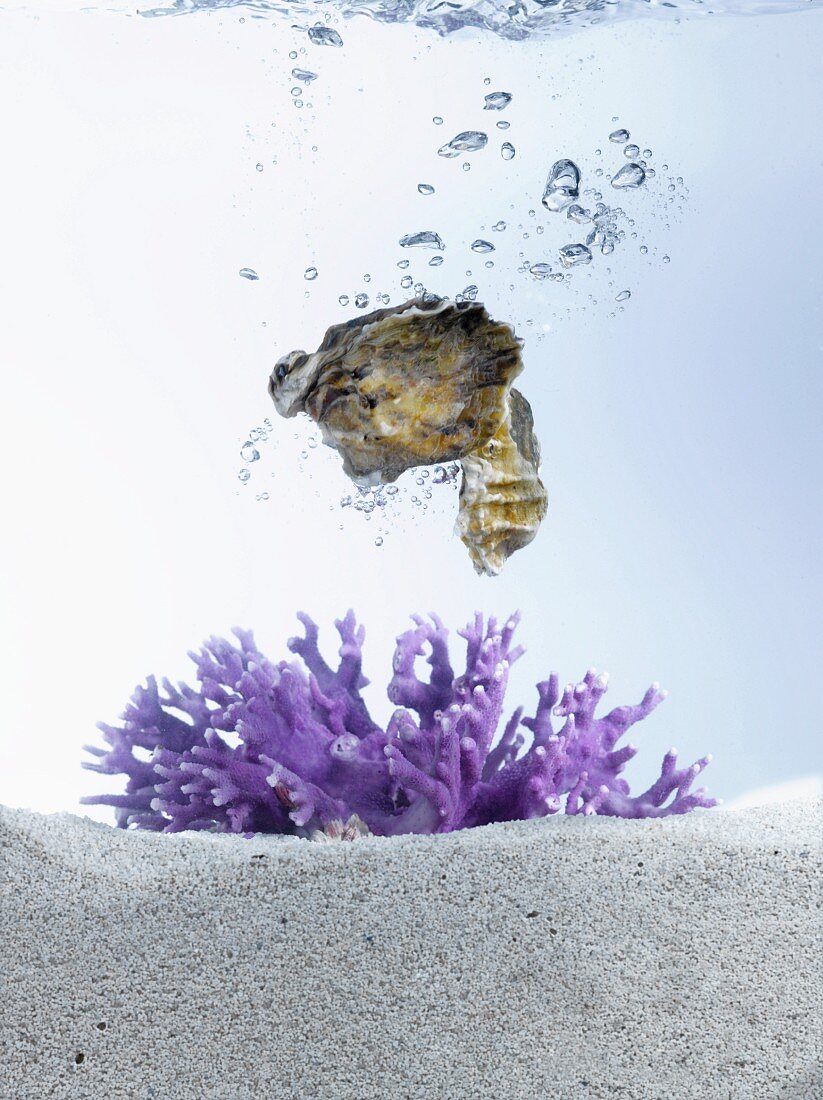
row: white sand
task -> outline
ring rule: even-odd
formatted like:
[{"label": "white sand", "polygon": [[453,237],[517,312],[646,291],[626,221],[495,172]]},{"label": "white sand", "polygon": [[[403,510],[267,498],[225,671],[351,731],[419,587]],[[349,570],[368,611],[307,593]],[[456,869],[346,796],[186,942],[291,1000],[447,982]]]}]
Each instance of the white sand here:
[{"label": "white sand", "polygon": [[730,813],[703,812],[658,822],[563,818],[496,826],[439,837],[363,840],[348,845],[190,834],[172,836],[126,833],[73,816],[0,809],[2,978],[0,1096],[5,1100],[56,1098],[300,1098],[305,1100],[623,1098],[821,1098],[820,803],[806,802]]}]

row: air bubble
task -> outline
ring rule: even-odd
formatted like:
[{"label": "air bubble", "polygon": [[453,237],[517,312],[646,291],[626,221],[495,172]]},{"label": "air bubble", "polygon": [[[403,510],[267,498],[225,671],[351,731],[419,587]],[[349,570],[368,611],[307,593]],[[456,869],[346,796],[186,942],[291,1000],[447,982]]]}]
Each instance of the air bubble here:
[{"label": "air bubble", "polygon": [[571,267],[585,265],[590,263],[592,259],[592,254],[589,248],[582,244],[573,244],[562,247],[559,251],[561,261],[565,267]]},{"label": "air bubble", "polygon": [[332,28],[319,23],[308,29],[308,36],[311,42],[315,45],[330,46],[339,48],[343,46],[343,41],[339,33]]},{"label": "air bubble", "polygon": [[434,248],[442,251],[445,247],[440,235],[433,231],[421,231],[416,233],[408,234],[400,239],[399,243],[403,248],[415,247]]},{"label": "air bubble", "polygon": [[635,163],[630,163],[622,167],[611,180],[611,185],[617,189],[636,188],[643,184],[646,177],[644,169]]},{"label": "air bubble", "polygon": [[465,131],[458,134],[449,142],[438,149],[438,155],[448,159],[453,159],[461,153],[478,151],[484,148],[488,141],[487,135],[479,131]]},{"label": "air bubble", "polygon": [[484,110],[490,110],[499,111],[504,109],[508,106],[512,99],[511,93],[503,92],[494,92],[486,95]]},{"label": "air bubble", "polygon": [[566,208],[579,195],[580,171],[574,162],[568,159],[562,159],[555,162],[550,171],[544,190],[542,201],[545,208],[553,212],[558,212]]}]

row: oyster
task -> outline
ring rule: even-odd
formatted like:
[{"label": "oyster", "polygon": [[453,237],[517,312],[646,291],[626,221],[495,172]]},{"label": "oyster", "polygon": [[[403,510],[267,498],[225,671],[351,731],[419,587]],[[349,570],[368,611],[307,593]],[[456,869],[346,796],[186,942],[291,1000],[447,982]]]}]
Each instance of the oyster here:
[{"label": "oyster", "polygon": [[532,541],[547,510],[548,494],[538,475],[540,456],[539,444],[533,430],[533,416],[527,400],[513,388],[508,398],[508,415],[498,431],[485,445],[462,460],[463,477],[460,490],[459,507],[455,530],[467,547],[476,572],[497,575],[510,555]]},{"label": "oyster", "polygon": [[341,453],[345,472],[361,485],[392,482],[409,467],[463,460],[464,474],[457,528],[479,572],[497,573],[508,555],[532,539],[546,510],[546,493],[537,476],[539,453],[527,400],[510,387],[522,370],[521,345],[510,326],[494,321],[480,302],[453,302],[426,296],[330,327],[316,353],[295,351],[276,362],[268,387],[278,413],[287,418],[305,412],[319,425],[324,441]]},{"label": "oyster", "polygon": [[268,387],[278,412],[288,418],[303,410],[319,425],[325,441],[341,453],[346,474],[362,483],[392,482],[409,467],[455,460],[477,448],[496,433],[506,415],[505,398],[512,380],[522,369],[519,344],[510,327],[493,322],[481,304],[416,299],[402,306],[380,310],[329,328],[319,349],[313,354],[297,351],[277,362]]}]

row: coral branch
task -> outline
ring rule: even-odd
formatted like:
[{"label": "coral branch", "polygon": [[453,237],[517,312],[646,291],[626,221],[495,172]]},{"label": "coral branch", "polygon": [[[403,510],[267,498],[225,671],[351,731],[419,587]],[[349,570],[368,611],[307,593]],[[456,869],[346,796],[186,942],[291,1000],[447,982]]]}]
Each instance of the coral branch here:
[{"label": "coral branch", "polygon": [[[448,634],[437,616],[431,615],[431,625],[417,615],[413,619],[417,629],[408,631],[398,637],[393,662],[394,673],[388,688],[389,699],[398,706],[411,708],[417,712],[421,722],[428,727],[433,722],[435,713],[449,706],[454,675],[448,656],[447,638]],[[415,661],[426,653],[427,647],[429,651],[427,660],[432,670],[429,682],[420,681],[415,673]]]}]

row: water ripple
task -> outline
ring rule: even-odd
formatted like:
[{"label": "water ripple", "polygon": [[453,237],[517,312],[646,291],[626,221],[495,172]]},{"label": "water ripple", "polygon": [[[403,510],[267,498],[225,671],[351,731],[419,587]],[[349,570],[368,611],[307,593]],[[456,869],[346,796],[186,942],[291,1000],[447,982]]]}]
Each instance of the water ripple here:
[{"label": "water ripple", "polygon": [[[449,0],[448,5],[441,0],[287,0],[162,0],[156,7],[141,9],[140,14],[150,17],[187,14],[192,12],[238,8],[261,14],[281,14],[293,19],[316,19],[325,12],[346,16],[363,15],[384,23],[411,23],[447,35],[464,28],[478,28],[511,40],[527,39],[633,17],[679,18],[692,15],[763,15],[823,9],[823,0]],[[99,6],[111,8],[104,0]]]}]

